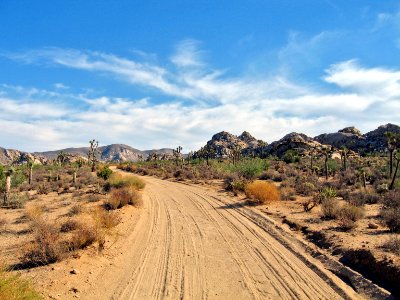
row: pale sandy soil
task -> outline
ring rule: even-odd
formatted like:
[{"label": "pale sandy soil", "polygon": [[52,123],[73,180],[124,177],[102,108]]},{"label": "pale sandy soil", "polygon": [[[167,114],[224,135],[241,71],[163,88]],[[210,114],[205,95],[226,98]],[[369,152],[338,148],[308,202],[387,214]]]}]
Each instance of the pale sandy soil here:
[{"label": "pale sandy soil", "polygon": [[[100,254],[94,246],[64,261],[48,266],[32,269],[23,275],[32,278],[46,298],[55,299],[224,299],[340,299],[345,298],[356,299],[365,297],[356,293],[347,285],[306,252],[296,236],[288,229],[283,229],[259,208],[236,205],[238,199],[214,188],[193,185],[162,180],[150,177],[143,177],[147,184],[143,193],[144,203],[143,208],[125,207],[119,211],[123,222],[116,227],[115,235],[109,237],[105,250]],[[77,274],[70,274],[74,268]]]}]

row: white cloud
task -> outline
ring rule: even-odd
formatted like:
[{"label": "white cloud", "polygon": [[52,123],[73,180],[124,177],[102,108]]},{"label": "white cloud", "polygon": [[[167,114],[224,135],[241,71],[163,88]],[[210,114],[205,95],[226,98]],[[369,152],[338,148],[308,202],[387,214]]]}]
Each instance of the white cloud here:
[{"label": "white cloud", "polygon": [[[269,142],[279,139],[288,132],[295,131],[313,135],[340,129],[345,126],[355,125],[364,131],[373,129],[379,125],[390,122],[399,123],[400,71],[383,68],[365,68],[353,60],[338,63],[329,67],[323,80],[337,87],[337,92],[323,92],[315,88],[297,84],[279,76],[269,78],[231,77],[222,71],[209,68],[199,59],[198,48],[184,44],[172,58],[179,70],[170,70],[155,63],[139,62],[109,54],[71,50],[53,49],[17,55],[19,59],[31,62],[46,62],[89,71],[103,71],[133,84],[154,88],[170,100],[154,105],[151,98],[135,99],[115,98],[104,95],[79,94],[75,95],[59,89],[55,92],[22,87],[0,86],[1,103],[6,105],[0,106],[0,125],[6,132],[0,136],[0,145],[28,150],[44,150],[62,147],[85,145],[89,139],[96,138],[103,144],[124,143],[141,149],[183,146],[185,151],[198,149],[216,132],[226,130],[239,135],[244,129]],[[193,102],[187,104],[188,99]]]},{"label": "white cloud", "polygon": [[190,39],[186,39],[178,43],[177,47],[176,52],[171,58],[172,62],[179,67],[196,67],[205,66],[201,58],[203,53],[199,49],[200,42],[195,40]]}]

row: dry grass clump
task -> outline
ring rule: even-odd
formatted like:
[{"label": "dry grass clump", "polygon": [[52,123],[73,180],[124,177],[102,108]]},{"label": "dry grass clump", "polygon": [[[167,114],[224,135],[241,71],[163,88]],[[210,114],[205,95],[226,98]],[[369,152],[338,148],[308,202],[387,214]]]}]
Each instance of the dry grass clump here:
[{"label": "dry grass clump", "polygon": [[400,191],[397,189],[387,193],[384,198],[383,205],[383,206],[380,212],[380,216],[382,217],[384,222],[391,232],[400,232]]},{"label": "dry grass clump", "polygon": [[383,248],[388,251],[398,255],[400,255],[400,237],[398,236],[393,236],[383,244],[382,247]]},{"label": "dry grass clump", "polygon": [[336,218],[338,214],[339,204],[338,200],[337,200],[333,198],[326,198],[321,201],[321,207],[322,217],[326,219],[334,219]]},{"label": "dry grass clump", "polygon": [[357,221],[361,219],[365,216],[365,211],[363,207],[361,207],[349,204],[347,204],[342,206],[338,209],[336,219],[337,217],[339,225],[342,229],[346,230],[350,230],[354,228],[355,228],[356,224]]},{"label": "dry grass clump", "polygon": [[96,194],[90,194],[87,199],[88,200],[86,201],[91,203],[100,201],[102,197],[100,196],[102,195]]},{"label": "dry grass clump", "polygon": [[68,248],[71,252],[79,249],[83,249],[91,245],[96,242],[103,243],[104,237],[102,233],[98,229],[95,225],[89,223],[85,223],[81,222],[78,227],[73,233],[68,243]]},{"label": "dry grass clump", "polygon": [[400,232],[400,208],[387,208],[381,210],[380,215],[383,219],[383,221],[387,227],[388,227],[391,232]]},{"label": "dry grass clump", "polygon": [[44,211],[44,207],[40,205],[30,205],[25,208],[25,216],[30,220],[34,222],[41,220],[41,216],[43,215]]},{"label": "dry grass clump", "polygon": [[296,192],[294,188],[290,187],[281,187],[280,189],[281,199],[284,200],[289,201],[287,200],[292,201],[296,200]]},{"label": "dry grass clump", "polygon": [[93,211],[92,216],[93,219],[98,227],[106,229],[111,229],[116,226],[120,223],[120,219],[116,213],[114,212],[105,210],[105,209],[100,208]]},{"label": "dry grass clump", "polygon": [[281,200],[280,199],[280,194],[278,188],[273,184],[268,182],[256,181],[246,185],[245,190],[246,195],[251,201],[252,202],[256,204],[266,204],[272,202]]},{"label": "dry grass clump", "polygon": [[108,210],[114,210],[122,207],[126,205],[140,206],[142,203],[142,199],[141,195],[135,188],[129,187],[125,187],[123,188],[115,189],[111,191],[110,195],[108,197],[104,202],[104,207]]},{"label": "dry grass clump", "polygon": [[33,223],[34,233],[35,236],[33,241],[25,245],[22,250],[20,259],[21,263],[24,267],[34,267],[42,265],[46,265],[61,260],[64,255],[65,251],[60,239],[59,231],[57,227],[51,224],[45,222],[41,220],[37,220],[37,221]]},{"label": "dry grass clump", "polygon": [[35,291],[32,285],[29,281],[23,279],[18,275],[8,273],[4,268],[0,268],[0,300],[39,300],[43,298],[39,293]]},{"label": "dry grass clump", "polygon": [[135,188],[139,190],[144,188],[145,186],[145,182],[141,179],[135,176],[129,175],[131,176],[125,176],[121,174],[117,173],[113,173],[110,177],[108,181],[108,184],[110,188],[121,188],[128,187]]},{"label": "dry grass clump", "polygon": [[75,230],[79,227],[79,222],[73,219],[68,219],[68,220],[61,224],[60,231],[61,232],[65,233],[68,232]]},{"label": "dry grass clump", "polygon": [[74,204],[70,209],[68,213],[69,216],[72,216],[77,215],[82,213],[84,209],[83,209],[82,205],[76,204]]}]

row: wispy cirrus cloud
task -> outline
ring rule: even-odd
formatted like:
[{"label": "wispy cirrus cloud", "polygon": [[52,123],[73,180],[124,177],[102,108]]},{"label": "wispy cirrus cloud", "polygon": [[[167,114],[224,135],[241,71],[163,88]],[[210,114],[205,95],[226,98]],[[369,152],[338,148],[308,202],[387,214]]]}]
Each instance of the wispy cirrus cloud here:
[{"label": "wispy cirrus cloud", "polygon": [[[89,72],[102,72],[110,75],[110,80],[123,80],[135,86],[141,86],[155,90],[148,97],[137,99],[111,97],[105,94],[82,93],[72,94],[69,89],[58,88],[48,91],[32,88],[0,86],[0,95],[7,105],[0,108],[0,127],[9,129],[5,135],[0,136],[0,144],[7,145],[12,141],[16,146],[26,150],[43,150],[74,145],[85,145],[88,140],[94,137],[100,140],[102,144],[115,143],[125,143],[142,149],[174,146],[180,144],[188,151],[197,149],[217,131],[227,130],[237,134],[246,129],[256,136],[270,142],[278,139],[288,132],[296,131],[314,135],[352,125],[358,126],[362,130],[370,130],[383,123],[400,121],[398,114],[400,102],[399,70],[384,68],[366,68],[355,60],[343,61],[327,67],[322,82],[336,87],[334,92],[325,92],[319,88],[297,83],[279,75],[267,78],[243,76],[231,76],[226,72],[214,69],[203,62],[198,43],[187,42],[178,45],[176,54],[171,56],[174,67],[158,64],[154,61],[139,61],[104,53],[55,48],[32,51],[9,56],[13,59],[32,64],[47,64],[77,69]],[[160,95],[166,96],[163,102],[154,104],[151,99]],[[20,111],[33,111],[31,118]]]}]

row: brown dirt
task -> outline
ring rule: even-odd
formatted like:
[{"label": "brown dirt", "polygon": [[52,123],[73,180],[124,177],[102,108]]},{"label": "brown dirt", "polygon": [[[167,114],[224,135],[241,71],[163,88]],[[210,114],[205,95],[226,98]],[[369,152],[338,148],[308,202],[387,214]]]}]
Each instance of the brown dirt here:
[{"label": "brown dirt", "polygon": [[[104,252],[98,253],[95,247],[79,252],[76,256],[55,264],[26,271],[25,276],[32,277],[48,299],[158,299],[162,298],[181,299],[340,299],[345,298],[356,299],[363,298],[305,251],[289,229],[283,231],[258,208],[238,205],[237,198],[233,198],[220,191],[210,188],[162,180],[150,177],[144,177],[147,184],[143,194],[144,206],[139,209],[130,206],[120,209],[122,222],[117,228],[118,235],[109,237]],[[76,274],[70,274],[73,269],[77,270]]]}]

